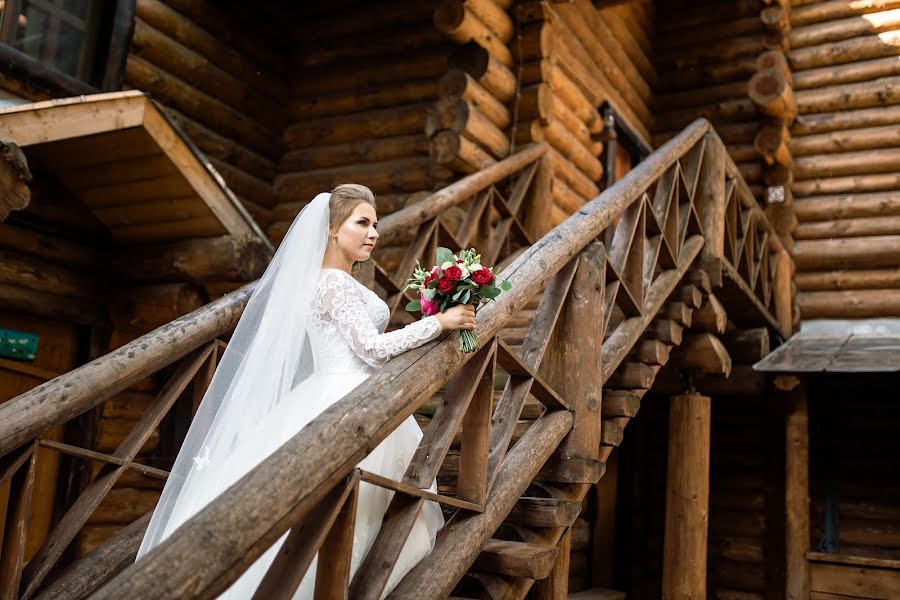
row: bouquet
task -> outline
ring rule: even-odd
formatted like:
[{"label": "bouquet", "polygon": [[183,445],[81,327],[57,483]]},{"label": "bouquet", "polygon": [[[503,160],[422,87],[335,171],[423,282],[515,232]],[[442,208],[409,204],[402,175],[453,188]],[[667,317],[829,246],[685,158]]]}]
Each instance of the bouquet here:
[{"label": "bouquet", "polygon": [[[419,299],[407,304],[406,309],[411,312],[419,311],[426,315],[434,315],[456,305],[472,304],[476,307],[495,298],[503,291],[509,291],[512,287],[509,281],[504,281],[498,285],[492,268],[481,265],[481,256],[473,249],[460,251],[458,256],[445,248],[438,248],[436,254],[438,264],[427,271],[417,264],[417,268],[407,283],[405,290],[413,290],[419,293]],[[469,353],[477,350],[479,343],[476,331],[462,330],[460,334],[460,350]]]}]

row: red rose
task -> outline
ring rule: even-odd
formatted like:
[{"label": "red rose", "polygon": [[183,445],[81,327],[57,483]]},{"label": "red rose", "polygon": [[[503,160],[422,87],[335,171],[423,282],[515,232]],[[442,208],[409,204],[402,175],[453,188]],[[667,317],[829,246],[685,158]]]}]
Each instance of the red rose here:
[{"label": "red rose", "polygon": [[437,277],[436,273],[432,272],[425,279],[423,285],[427,287],[429,283],[430,283],[436,279]]},{"label": "red rose", "polygon": [[453,291],[455,287],[455,282],[444,276],[439,280],[438,287],[438,291],[443,294],[449,293]]},{"label": "red rose", "polygon": [[493,281],[494,277],[493,273],[488,269],[480,269],[480,270],[473,272],[471,276],[473,281],[480,286],[489,284]]},{"label": "red rose", "polygon": [[457,266],[453,265],[445,269],[444,273],[445,277],[452,281],[458,281],[462,276],[462,270]]}]

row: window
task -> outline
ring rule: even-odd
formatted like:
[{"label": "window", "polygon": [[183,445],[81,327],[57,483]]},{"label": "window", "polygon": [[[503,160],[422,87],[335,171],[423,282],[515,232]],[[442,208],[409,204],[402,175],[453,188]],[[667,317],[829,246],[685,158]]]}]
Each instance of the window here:
[{"label": "window", "polygon": [[117,89],[127,47],[135,0],[0,0],[0,41],[3,58],[18,64],[19,70],[6,73],[16,78],[43,78],[60,89],[61,95],[64,91],[82,93],[79,89],[84,84],[96,89]]}]

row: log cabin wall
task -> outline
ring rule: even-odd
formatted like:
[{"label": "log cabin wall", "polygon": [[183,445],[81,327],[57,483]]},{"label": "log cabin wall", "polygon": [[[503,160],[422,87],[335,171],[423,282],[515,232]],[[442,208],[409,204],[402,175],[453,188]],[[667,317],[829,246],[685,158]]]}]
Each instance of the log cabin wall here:
[{"label": "log cabin wall", "polygon": [[125,68],[125,88],[136,88],[149,93],[165,106],[169,115],[207,156],[212,164],[262,227],[267,225],[276,199],[272,186],[278,160],[282,154],[281,132],[287,120],[287,47],[281,45],[286,33],[285,15],[288,9],[277,3],[251,8],[243,3],[177,0],[137,0],[133,37]]},{"label": "log cabin wall", "polygon": [[646,141],[651,122],[652,87],[657,77],[649,59],[653,12],[650,3],[632,3],[600,9],[586,0],[564,3],[525,1],[517,6],[518,36],[514,49],[519,60],[520,92],[515,108],[514,142],[519,144],[545,140],[553,149],[548,158],[552,171],[551,194],[553,202],[548,213],[547,225],[554,226],[576,211],[588,200],[597,195],[602,186],[603,168],[600,157],[603,150],[604,126],[597,109],[607,101]]},{"label": "log cabin wall", "polygon": [[900,3],[882,0],[863,3],[795,1],[791,17],[789,62],[792,70],[799,115],[791,131],[790,149],[794,157],[794,196],[798,221],[794,257],[797,267],[798,301],[803,318],[856,318],[900,316],[900,278],[897,267],[900,250],[900,128],[900,96],[897,92],[900,72]]}]

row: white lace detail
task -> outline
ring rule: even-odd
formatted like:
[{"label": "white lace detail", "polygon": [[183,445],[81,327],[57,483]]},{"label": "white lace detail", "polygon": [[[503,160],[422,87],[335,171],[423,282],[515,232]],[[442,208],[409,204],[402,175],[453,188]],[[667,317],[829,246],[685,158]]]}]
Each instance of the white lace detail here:
[{"label": "white lace detail", "polygon": [[368,366],[376,367],[402,353],[418,347],[436,338],[441,332],[440,322],[434,317],[429,317],[392,332],[382,334],[390,318],[388,306],[373,292],[358,282],[343,270],[323,269],[320,275],[314,310],[310,316],[308,331],[316,360],[316,371],[321,373],[366,370]]}]

